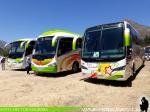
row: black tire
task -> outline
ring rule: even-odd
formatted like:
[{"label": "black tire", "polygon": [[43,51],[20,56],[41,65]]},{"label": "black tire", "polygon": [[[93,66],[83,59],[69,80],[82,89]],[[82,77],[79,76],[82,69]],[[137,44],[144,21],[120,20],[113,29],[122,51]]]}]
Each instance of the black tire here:
[{"label": "black tire", "polygon": [[79,63],[78,62],[74,62],[72,66],[72,69],[73,73],[77,73],[79,70]]}]

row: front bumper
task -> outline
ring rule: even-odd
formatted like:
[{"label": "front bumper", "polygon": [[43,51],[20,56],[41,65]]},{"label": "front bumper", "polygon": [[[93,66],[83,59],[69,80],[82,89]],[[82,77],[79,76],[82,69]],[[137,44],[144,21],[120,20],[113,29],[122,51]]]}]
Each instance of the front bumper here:
[{"label": "front bumper", "polygon": [[7,66],[9,69],[25,69],[25,66],[24,68],[23,63],[8,63]]},{"label": "front bumper", "polygon": [[57,73],[57,66],[53,66],[41,67],[37,67],[32,65],[31,68],[33,69],[31,70],[37,73]]},{"label": "front bumper", "polygon": [[111,73],[113,74],[109,75],[104,75],[92,74],[95,73],[90,70],[83,70],[82,68],[82,73],[84,78],[90,78],[99,79],[110,80],[123,81],[127,80],[128,79],[124,77],[125,75],[125,70],[115,71]]}]

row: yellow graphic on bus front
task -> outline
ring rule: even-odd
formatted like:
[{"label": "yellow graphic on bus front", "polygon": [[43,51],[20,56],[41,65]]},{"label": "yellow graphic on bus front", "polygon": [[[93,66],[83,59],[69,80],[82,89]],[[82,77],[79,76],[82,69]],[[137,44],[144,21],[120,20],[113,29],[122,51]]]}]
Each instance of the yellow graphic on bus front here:
[{"label": "yellow graphic on bus front", "polygon": [[108,64],[101,64],[99,69],[100,69],[102,75],[105,75],[107,68],[108,68],[112,65]]}]

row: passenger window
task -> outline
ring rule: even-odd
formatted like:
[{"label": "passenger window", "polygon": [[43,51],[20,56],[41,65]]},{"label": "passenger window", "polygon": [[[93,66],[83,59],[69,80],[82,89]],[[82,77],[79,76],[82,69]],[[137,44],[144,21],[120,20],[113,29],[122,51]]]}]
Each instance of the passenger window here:
[{"label": "passenger window", "polygon": [[129,25],[126,26],[130,29],[131,43],[132,41],[131,45],[132,43],[136,44],[138,42],[137,37],[137,32]]},{"label": "passenger window", "polygon": [[71,51],[72,51],[72,44],[73,38],[63,38],[59,40],[58,53],[57,55],[60,56],[65,54]]},{"label": "passenger window", "polygon": [[77,48],[82,48],[82,39],[80,37],[78,40],[77,38],[77,43],[76,48],[79,49]]}]

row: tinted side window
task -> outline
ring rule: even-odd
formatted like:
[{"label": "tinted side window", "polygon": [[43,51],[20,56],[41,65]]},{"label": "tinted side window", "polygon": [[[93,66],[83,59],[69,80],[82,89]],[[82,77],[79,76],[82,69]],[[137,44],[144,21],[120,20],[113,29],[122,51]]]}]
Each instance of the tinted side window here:
[{"label": "tinted side window", "polygon": [[64,55],[65,54],[71,51],[72,51],[72,44],[73,38],[63,38],[59,40],[58,54],[58,56]]},{"label": "tinted side window", "polygon": [[137,32],[129,25],[126,26],[130,29],[131,42],[132,41],[134,43],[136,43],[137,39]]},{"label": "tinted side window", "polygon": [[77,40],[77,46],[76,44],[78,50],[79,47],[80,48],[82,48],[82,39],[80,38],[78,39]]}]

